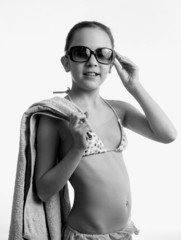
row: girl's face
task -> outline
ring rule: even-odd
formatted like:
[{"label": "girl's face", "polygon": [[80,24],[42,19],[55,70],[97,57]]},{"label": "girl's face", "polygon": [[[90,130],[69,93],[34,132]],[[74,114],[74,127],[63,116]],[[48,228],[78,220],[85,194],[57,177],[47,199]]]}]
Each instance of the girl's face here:
[{"label": "girl's face", "polygon": [[[87,62],[81,63],[74,62],[69,59],[71,58],[68,58],[69,63],[69,67],[71,72],[73,84],[73,87],[77,87],[83,90],[93,90],[98,89],[101,84],[103,83],[106,78],[108,73],[109,73],[111,66],[112,65],[105,65],[98,62],[93,54],[92,54]],[[70,46],[70,48],[74,46],[84,46],[89,48],[93,51],[97,49],[98,48],[112,48],[111,40],[110,39],[107,33],[102,30],[98,28],[82,28],[75,33],[74,36],[73,40]]]}]

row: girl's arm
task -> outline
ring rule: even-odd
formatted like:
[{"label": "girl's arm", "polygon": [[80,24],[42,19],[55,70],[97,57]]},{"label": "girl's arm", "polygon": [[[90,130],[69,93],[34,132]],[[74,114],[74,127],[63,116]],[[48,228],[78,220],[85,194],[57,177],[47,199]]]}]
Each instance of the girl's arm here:
[{"label": "girl's arm", "polygon": [[165,143],[169,143],[176,139],[176,131],[173,125],[169,119],[163,111],[143,87],[139,81],[138,76],[138,69],[136,65],[127,58],[117,54],[117,60],[114,64],[119,75],[123,83],[126,88],[138,102],[144,111],[145,115],[141,113],[135,108],[129,104],[126,104],[125,109],[125,113],[124,122],[126,126],[130,129],[151,139]]},{"label": "girl's arm", "polygon": [[35,171],[35,181],[38,197],[43,201],[45,201],[62,189],[69,179],[79,164],[82,158],[83,153],[86,146],[86,134],[89,129],[86,121],[80,125],[77,123],[81,120],[84,121],[86,116],[82,116],[78,115],[72,116],[69,126],[70,132],[72,135],[71,141],[72,145],[69,151],[63,159],[59,163],[55,165],[58,152],[58,148],[61,147],[59,132],[61,132],[60,126],[60,122],[56,119],[46,116],[41,116],[39,124],[37,134],[37,151]]}]

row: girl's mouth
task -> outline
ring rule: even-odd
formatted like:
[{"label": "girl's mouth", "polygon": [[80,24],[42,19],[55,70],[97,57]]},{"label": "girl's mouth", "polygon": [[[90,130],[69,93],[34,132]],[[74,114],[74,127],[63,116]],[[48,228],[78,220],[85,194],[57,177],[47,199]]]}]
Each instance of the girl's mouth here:
[{"label": "girl's mouth", "polygon": [[82,74],[86,76],[92,76],[90,77],[94,76],[97,76],[101,74],[94,72],[86,72]]}]

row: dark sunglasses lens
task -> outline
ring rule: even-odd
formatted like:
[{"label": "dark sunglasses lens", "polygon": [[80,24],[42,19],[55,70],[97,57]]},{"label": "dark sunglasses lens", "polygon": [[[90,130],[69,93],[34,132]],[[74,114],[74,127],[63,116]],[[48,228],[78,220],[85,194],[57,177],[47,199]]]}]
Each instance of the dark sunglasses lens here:
[{"label": "dark sunglasses lens", "polygon": [[[76,47],[72,47],[69,52],[70,58],[73,61],[81,63],[88,61],[88,60],[90,57],[91,53],[93,53],[89,48],[82,46],[74,46]],[[106,48],[98,48],[95,52],[95,54],[94,54],[98,62],[103,64],[107,64],[107,65],[112,63],[114,58],[114,53],[112,49]]]},{"label": "dark sunglasses lens", "polygon": [[96,53],[97,57],[97,60],[101,63],[106,64],[110,64],[113,60],[113,51],[111,49],[105,48],[99,48],[101,49],[97,49]]},{"label": "dark sunglasses lens", "polygon": [[87,61],[90,55],[90,50],[88,48],[79,46],[77,47],[73,47],[71,50],[71,57],[73,61],[79,62],[83,62]]}]

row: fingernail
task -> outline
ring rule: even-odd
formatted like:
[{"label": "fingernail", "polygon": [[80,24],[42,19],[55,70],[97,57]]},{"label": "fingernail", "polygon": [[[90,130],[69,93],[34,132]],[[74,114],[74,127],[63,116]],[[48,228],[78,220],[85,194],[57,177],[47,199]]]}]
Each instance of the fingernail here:
[{"label": "fingernail", "polygon": [[88,139],[92,140],[90,139],[92,139],[92,134],[91,136],[90,131],[87,132]]},{"label": "fingernail", "polygon": [[86,117],[87,119],[88,117],[88,112],[84,112],[84,113]]}]

